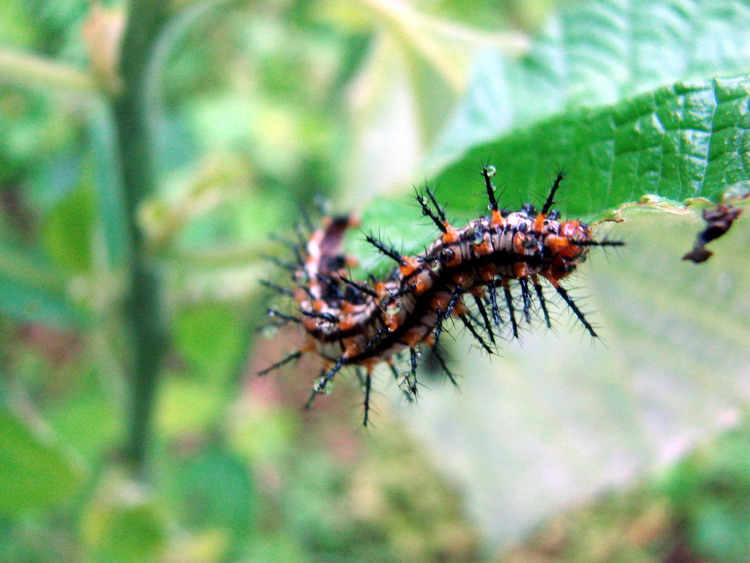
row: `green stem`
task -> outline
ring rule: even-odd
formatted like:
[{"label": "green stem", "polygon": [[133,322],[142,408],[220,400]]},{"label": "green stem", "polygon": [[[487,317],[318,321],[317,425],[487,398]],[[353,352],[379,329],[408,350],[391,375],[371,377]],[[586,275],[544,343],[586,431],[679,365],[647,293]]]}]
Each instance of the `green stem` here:
[{"label": "green stem", "polygon": [[144,237],[137,224],[137,214],[140,203],[154,191],[156,184],[151,132],[145,100],[148,63],[159,31],[165,19],[167,3],[153,0],[132,0],[121,51],[121,75],[124,90],[114,104],[114,113],[120,152],[123,185],[128,217],[128,228],[133,250],[129,271],[129,288],[124,310],[133,345],[131,372],[131,398],[129,430],[126,459],[141,476],[145,469],[148,444],[153,415],[153,407],[160,366],[167,342],[165,327],[161,317],[162,311],[160,281],[154,266],[148,258]]}]

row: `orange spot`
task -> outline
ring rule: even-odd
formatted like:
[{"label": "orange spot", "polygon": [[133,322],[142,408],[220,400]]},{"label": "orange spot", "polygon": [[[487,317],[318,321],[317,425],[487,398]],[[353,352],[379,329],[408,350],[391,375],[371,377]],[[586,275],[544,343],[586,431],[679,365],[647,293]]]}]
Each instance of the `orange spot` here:
[{"label": "orange spot", "polygon": [[355,327],[358,323],[358,318],[356,314],[358,307],[353,304],[348,302],[344,302],[342,306],[342,311],[344,315],[340,320],[338,324],[339,328],[343,330],[349,330]]},{"label": "orange spot", "polygon": [[519,262],[514,265],[514,273],[517,278],[525,278],[529,275],[527,263],[523,262]]},{"label": "orange spot", "polygon": [[458,241],[458,234],[455,228],[450,225],[446,220],[443,225],[446,227],[446,232],[442,234],[442,237],[441,237],[443,244],[448,244],[453,243]]},{"label": "orange spot", "polygon": [[416,295],[421,295],[427,291],[431,288],[433,284],[433,280],[428,270],[424,270],[424,271],[417,275],[414,281],[414,289]]},{"label": "orange spot", "polygon": [[399,267],[400,271],[403,276],[408,276],[410,275],[419,268],[421,264],[415,258],[411,257],[401,257],[405,263]]},{"label": "orange spot", "polygon": [[309,331],[315,331],[317,328],[317,323],[316,319],[312,318],[305,318],[302,322],[304,327]]},{"label": "orange spot", "polygon": [[532,225],[532,231],[540,235],[543,231],[544,225],[544,220],[546,219],[546,215],[539,213],[535,219]]},{"label": "orange spot", "polygon": [[312,304],[312,307],[313,311],[317,312],[321,312],[326,306],[326,302],[322,300],[314,300]]},{"label": "orange spot", "polygon": [[493,247],[491,242],[491,238],[489,233],[485,233],[483,237],[483,241],[479,245],[475,246],[474,251],[476,255],[482,256],[491,254],[493,251]]},{"label": "orange spot", "polygon": [[568,240],[562,237],[555,235],[549,235],[545,240],[545,245],[550,248],[553,254],[558,254],[562,249],[567,247],[569,244]]},{"label": "orange spot", "polygon": [[497,209],[492,211],[491,224],[493,226],[504,227],[505,225],[505,220]]},{"label": "orange spot", "polygon": [[386,315],[384,321],[387,327],[390,332],[394,332],[400,327],[399,319],[397,314],[392,314],[390,315]]},{"label": "orange spot", "polygon": [[582,251],[583,247],[578,246],[571,244],[569,240],[566,238],[554,235],[550,235],[545,239],[545,243],[552,251],[552,253],[566,259],[572,259],[579,255]]},{"label": "orange spot", "polygon": [[516,232],[513,238],[513,248],[515,253],[518,254],[524,255],[526,250],[524,243],[525,243],[526,237],[522,232]]}]

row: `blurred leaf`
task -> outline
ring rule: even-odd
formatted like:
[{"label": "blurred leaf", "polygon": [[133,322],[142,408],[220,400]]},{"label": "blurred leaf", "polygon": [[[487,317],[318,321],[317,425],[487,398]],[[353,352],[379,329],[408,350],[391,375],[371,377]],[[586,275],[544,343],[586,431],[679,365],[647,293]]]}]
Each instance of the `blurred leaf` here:
[{"label": "blurred leaf", "polygon": [[87,561],[98,562],[128,562],[159,561],[164,552],[166,541],[166,531],[161,510],[153,498],[148,495],[141,485],[115,474],[109,474],[105,479],[95,497],[88,508],[83,521],[83,536]]},{"label": "blurred leaf", "polygon": [[269,408],[263,399],[254,400],[251,395],[247,400],[242,400],[235,408],[228,433],[228,439],[232,450],[254,464],[260,464],[279,463],[294,452],[295,437],[300,433],[298,412],[294,409]]},{"label": "blurred leaf", "polygon": [[50,256],[62,267],[74,273],[84,273],[90,271],[92,264],[92,239],[94,220],[94,204],[92,196],[87,189],[81,187],[68,194],[54,206],[45,218],[43,230],[43,239]]},{"label": "blurred leaf", "polygon": [[34,19],[32,15],[21,2],[12,1],[0,2],[0,37],[2,37],[4,43],[15,46],[17,48],[24,48],[32,46],[36,40],[38,40],[39,31],[34,24]]},{"label": "blurred leaf", "polygon": [[58,61],[37,56],[37,55],[0,47],[0,82],[15,84],[47,91],[69,92],[93,96],[97,93],[95,80],[92,75],[85,71]]},{"label": "blurred leaf", "polygon": [[[514,32],[485,32],[435,17],[417,9],[410,3],[391,0],[360,0],[352,3],[333,2],[328,8],[332,18],[342,21],[358,21],[364,15],[369,16],[376,32],[369,53],[352,85],[351,92],[352,119],[357,137],[356,165],[351,168],[354,176],[343,185],[359,186],[359,194],[376,195],[406,182],[422,158],[424,151],[444,125],[445,120],[467,83],[469,62],[481,49],[494,48],[509,52],[518,52],[527,46],[525,35]],[[358,196],[350,192],[351,200]]]},{"label": "blurred leaf", "polygon": [[536,0],[530,2],[526,0],[506,0],[498,2],[497,0],[475,0],[470,3],[460,0],[429,0],[428,5],[434,6],[436,10],[452,19],[471,24],[476,27],[483,28],[496,26],[501,23],[506,26],[523,29],[534,28],[542,23],[553,5],[563,3],[563,0]]},{"label": "blurred leaf", "polygon": [[747,557],[747,547],[750,543],[750,453],[748,447],[750,433],[746,424],[741,428],[728,434],[692,455],[670,472],[664,486],[680,525],[686,529],[691,546],[698,555],[713,561],[744,561]]},{"label": "blurred leaf", "polygon": [[225,406],[226,390],[223,386],[212,385],[210,381],[202,381],[184,377],[171,376],[164,379],[160,390],[156,412],[158,430],[168,438],[179,438],[185,434],[205,432],[222,413]]},{"label": "blurred leaf", "polygon": [[0,243],[0,310],[13,317],[25,320],[40,322],[49,326],[62,327],[75,325],[83,321],[83,314],[67,298],[65,281],[61,274],[55,271],[50,264],[28,252],[23,254],[18,250]]},{"label": "blurred leaf", "polygon": [[43,440],[25,424],[9,411],[0,406],[0,512],[7,514],[18,514],[33,510],[53,507],[73,494],[80,483],[81,475],[65,454],[47,440]]},{"label": "blurred leaf", "polygon": [[[26,91],[0,84],[0,129],[4,133],[0,139],[0,181],[3,185],[8,182],[18,183],[23,176],[46,166],[47,162],[58,160],[60,154],[72,152],[69,146],[75,136],[75,114],[55,112],[49,96],[37,91]],[[52,188],[57,188],[61,182],[55,177]],[[35,179],[31,179],[32,184],[38,183]]]},{"label": "blurred leaf", "polygon": [[593,2],[580,1],[561,6],[526,55],[514,59],[496,51],[488,51],[476,61],[467,94],[433,153],[436,161],[453,160],[469,147],[496,137],[512,128],[523,126],[555,113],[583,106],[589,107],[616,102],[659,87],[677,82],[747,72],[750,58],[750,7],[744,0],[669,0],[641,1],[600,0]]},{"label": "blurred leaf", "polygon": [[78,453],[93,464],[98,463],[103,455],[107,454],[123,434],[124,421],[119,409],[113,406],[101,387],[100,381],[94,373],[89,373],[81,388],[73,390],[62,400],[55,402],[46,415],[47,421],[61,439]]},{"label": "blurred leaf", "polygon": [[212,385],[218,386],[225,382],[227,377],[234,371],[246,340],[246,330],[236,308],[224,303],[208,303],[192,307],[181,311],[175,324],[174,331],[175,346],[201,379],[210,381]]},{"label": "blurred leaf", "polygon": [[[184,519],[184,523],[192,529],[220,528],[236,536],[243,536],[250,533],[257,510],[258,496],[249,469],[237,455],[233,454],[219,445],[213,445],[201,451],[195,456],[176,465],[176,471],[173,477],[173,494],[178,500],[180,508],[179,513]],[[237,544],[238,537],[234,537],[232,543]]]}]

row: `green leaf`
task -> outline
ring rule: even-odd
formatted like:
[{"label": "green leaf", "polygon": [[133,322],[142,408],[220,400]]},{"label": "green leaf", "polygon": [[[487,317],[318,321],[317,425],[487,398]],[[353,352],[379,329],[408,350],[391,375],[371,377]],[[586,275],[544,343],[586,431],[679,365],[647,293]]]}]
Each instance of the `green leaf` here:
[{"label": "green leaf", "polygon": [[18,418],[4,408],[0,408],[0,512],[7,514],[18,514],[32,510],[52,507],[69,497],[76,491],[81,479],[80,473],[64,453],[47,441],[42,439]]},{"label": "green leaf", "polygon": [[256,513],[257,494],[248,468],[238,456],[220,446],[214,445],[191,458],[180,462],[174,475],[173,494],[177,499],[181,508],[179,512],[191,528],[204,528],[221,527],[234,534],[246,536],[252,529],[253,519]]},{"label": "green leaf", "polygon": [[186,309],[180,312],[174,328],[175,344],[178,350],[202,379],[208,380],[215,385],[221,384],[234,369],[246,338],[246,331],[237,310],[228,304],[210,303]]},{"label": "green leaf", "polygon": [[90,271],[92,264],[92,238],[94,219],[94,202],[89,191],[83,188],[78,188],[62,198],[46,216],[43,231],[43,238],[45,245],[55,262],[68,271],[75,273],[82,273]]},{"label": "green leaf", "polygon": [[746,423],[741,428],[728,434],[692,455],[669,473],[663,484],[675,514],[680,516],[681,522],[687,532],[687,539],[695,553],[706,560],[727,561],[741,561],[746,559],[747,547],[750,543],[750,521],[747,516],[750,511],[750,454],[747,447],[750,432]]},{"label": "green leaf", "polygon": [[8,245],[0,244],[0,311],[10,316],[27,321],[40,322],[48,326],[61,327],[75,326],[83,321],[83,313],[67,299],[65,280],[52,266],[33,253],[21,251]]},{"label": "green leaf", "polygon": [[[573,2],[553,17],[526,57],[513,59],[495,51],[480,56],[466,96],[434,150],[428,166],[441,197],[461,211],[468,211],[475,200],[466,196],[482,190],[476,175],[481,162],[490,162],[498,168],[497,185],[505,187],[506,204],[512,208],[525,201],[539,201],[557,170],[566,169],[570,187],[560,194],[561,209],[574,214],[600,217],[607,209],[637,200],[647,192],[676,200],[702,196],[717,200],[726,184],[748,179],[748,102],[750,79],[747,75],[750,46],[750,7],[743,1],[682,0]],[[710,79],[729,73],[737,77]]]},{"label": "green leaf", "polygon": [[226,389],[212,385],[210,381],[202,381],[194,378],[173,376],[165,378],[161,386],[156,407],[156,424],[160,433],[169,439],[176,439],[188,434],[204,432],[221,417],[226,406]]},{"label": "green leaf", "polygon": [[102,390],[99,376],[91,371],[75,388],[51,406],[46,413],[46,420],[57,436],[85,460],[94,464],[100,462],[102,455],[122,438],[124,427],[124,421],[120,411]]},{"label": "green leaf", "polygon": [[750,75],[702,82],[679,83],[608,106],[592,109],[584,108],[556,116],[488,143],[473,147],[455,163],[442,170],[434,180],[439,195],[453,207],[461,210],[476,209],[475,199],[467,196],[481,191],[480,163],[487,160],[498,167],[496,184],[508,187],[504,203],[512,208],[524,201],[542,202],[552,176],[560,169],[566,170],[567,184],[558,197],[560,208],[570,214],[595,216],[610,208],[639,199],[644,194],[653,194],[677,201],[702,196],[717,200],[727,184],[750,179],[750,113],[746,110],[750,100]]},{"label": "green leaf", "polygon": [[95,497],[89,506],[83,520],[82,535],[87,556],[85,560],[95,562],[107,562],[112,561],[125,562],[158,561],[164,553],[167,535],[162,510],[153,497],[148,494],[142,485],[113,472],[107,475]]}]

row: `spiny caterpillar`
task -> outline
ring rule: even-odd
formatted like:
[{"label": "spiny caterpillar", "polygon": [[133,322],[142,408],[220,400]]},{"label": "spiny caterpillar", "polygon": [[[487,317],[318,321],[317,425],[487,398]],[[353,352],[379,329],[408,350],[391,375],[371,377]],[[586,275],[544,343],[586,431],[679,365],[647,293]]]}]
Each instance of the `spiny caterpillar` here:
[{"label": "spiny caterpillar", "polygon": [[[486,352],[493,354],[500,332],[507,327],[514,338],[519,338],[519,313],[530,323],[532,307],[538,307],[548,327],[552,327],[542,284],[549,284],[593,338],[597,333],[560,282],[584,262],[591,246],[621,246],[620,241],[594,240],[589,225],[576,220],[560,221],[558,211],[550,210],[564,174],[559,173],[540,212],[527,203],[517,212],[500,211],[492,181],[495,167],[483,166],[482,171],[491,214],[474,220],[459,230],[450,224],[430,188],[415,196],[424,216],[430,218],[441,234],[422,254],[407,257],[370,234],[365,239],[398,266],[388,278],[356,281],[348,276],[348,266],[356,262],[343,253],[343,236],[357,222],[347,215],[325,219],[322,229],[298,229],[300,243],[290,243],[297,260],[291,264],[279,263],[291,273],[293,289],[265,281],[264,285],[292,298],[296,305],[296,315],[269,308],[269,315],[278,319],[278,324],[295,323],[301,325],[308,334],[307,344],[259,373],[265,374],[310,353],[319,356],[324,364],[305,407],[309,407],[317,395],[327,393],[335,376],[345,367],[353,367],[364,389],[364,425],[369,421],[372,368],[385,361],[409,400],[416,396],[420,348],[428,347],[449,379],[455,384],[455,376],[448,368],[439,344],[447,319],[458,320]],[[408,371],[401,376],[393,361],[407,355]],[[520,301],[514,294],[514,287],[520,288]]]}]

